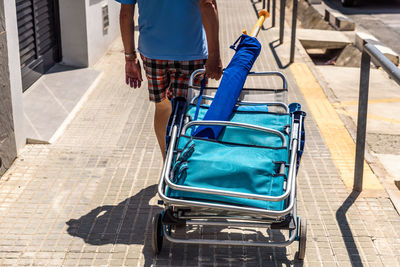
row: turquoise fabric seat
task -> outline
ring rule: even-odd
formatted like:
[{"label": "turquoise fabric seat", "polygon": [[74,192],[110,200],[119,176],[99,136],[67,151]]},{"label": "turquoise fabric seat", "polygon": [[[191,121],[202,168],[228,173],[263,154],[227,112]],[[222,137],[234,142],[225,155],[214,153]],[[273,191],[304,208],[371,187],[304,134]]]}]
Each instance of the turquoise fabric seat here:
[{"label": "turquoise fabric seat", "polygon": [[[290,114],[285,114],[256,111],[242,111],[238,110],[234,112],[229,121],[234,122],[245,123],[270,128],[285,133],[285,128],[290,126],[291,122],[291,118]],[[254,145],[274,147],[282,146],[282,142],[278,136],[274,134],[260,134],[260,132],[249,129],[234,127],[225,127],[218,139],[220,141],[230,142],[250,145]],[[187,111],[187,115],[193,119],[195,116],[196,106],[190,105]],[[202,120],[207,111],[208,107],[202,106],[199,111],[197,120]],[[191,135],[193,129],[189,129],[186,135]],[[286,134],[288,142],[288,135]]]},{"label": "turquoise fabric seat", "polygon": [[[254,130],[232,127],[226,127],[218,140],[209,140],[190,137],[194,129],[189,129],[184,136],[179,137],[177,148],[180,154],[174,159],[173,170],[173,180],[175,184],[198,188],[204,188],[270,196],[278,196],[284,193],[283,189],[287,168],[283,174],[279,174],[281,162],[288,162],[288,149],[282,146],[282,141],[275,135]],[[274,210],[284,210],[285,201],[276,202],[198,193],[179,191],[168,188],[167,195],[174,198],[220,203],[225,203]],[[239,122],[271,128],[285,133],[286,139],[285,127],[290,125],[290,115],[271,113],[259,111],[244,111],[236,110],[229,121]],[[203,119],[208,107],[201,107],[197,120]],[[187,115],[194,117],[196,107],[191,105],[187,111]]]}]

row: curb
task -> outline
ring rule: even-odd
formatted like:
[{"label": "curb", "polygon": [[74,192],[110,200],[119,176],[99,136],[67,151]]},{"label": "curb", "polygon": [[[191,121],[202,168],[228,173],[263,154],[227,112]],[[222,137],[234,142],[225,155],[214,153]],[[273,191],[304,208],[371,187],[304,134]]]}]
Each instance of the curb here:
[{"label": "curb", "polygon": [[325,10],[325,14],[324,18],[326,22],[327,21],[334,27],[338,30],[341,31],[354,31],[355,29],[355,25],[354,21],[339,12],[326,8]]}]

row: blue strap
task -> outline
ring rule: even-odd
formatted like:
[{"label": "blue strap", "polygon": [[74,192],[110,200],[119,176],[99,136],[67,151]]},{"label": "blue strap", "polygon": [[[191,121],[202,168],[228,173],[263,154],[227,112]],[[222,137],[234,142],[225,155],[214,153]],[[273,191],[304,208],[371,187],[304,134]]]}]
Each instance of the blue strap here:
[{"label": "blue strap", "polygon": [[236,48],[237,43],[243,39],[243,35],[241,35],[234,43],[234,44],[230,46],[230,48],[236,51],[237,51],[237,46]]},{"label": "blue strap", "polygon": [[201,82],[201,87],[198,100],[197,103],[196,110],[194,118],[194,120],[197,120],[200,108],[203,92],[206,84],[206,76],[204,73],[204,77],[202,81]]}]

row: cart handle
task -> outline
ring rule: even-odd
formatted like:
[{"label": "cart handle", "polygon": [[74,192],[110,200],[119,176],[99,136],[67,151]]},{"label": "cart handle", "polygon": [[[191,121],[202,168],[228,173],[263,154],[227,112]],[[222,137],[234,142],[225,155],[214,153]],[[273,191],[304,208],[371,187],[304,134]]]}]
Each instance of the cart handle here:
[{"label": "cart handle", "polygon": [[228,126],[232,127],[245,128],[260,131],[266,133],[270,133],[279,136],[282,142],[282,148],[287,148],[287,141],[285,137],[280,131],[273,129],[265,127],[254,125],[243,123],[227,121],[204,120],[194,120],[196,121],[191,121],[184,125],[184,126],[181,132],[186,133],[187,129],[188,129],[196,125],[200,125],[221,126]]},{"label": "cart handle", "polygon": [[268,11],[264,9],[262,9],[259,13],[259,18],[257,22],[253,28],[250,34],[251,37],[257,37],[258,34],[266,18],[268,18],[270,15]]}]

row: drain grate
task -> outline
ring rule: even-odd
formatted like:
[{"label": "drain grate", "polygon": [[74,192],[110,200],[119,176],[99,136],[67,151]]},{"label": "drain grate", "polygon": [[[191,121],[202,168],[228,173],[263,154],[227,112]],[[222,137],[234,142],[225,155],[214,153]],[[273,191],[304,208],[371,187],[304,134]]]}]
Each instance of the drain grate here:
[{"label": "drain grate", "polygon": [[325,48],[309,48],[305,49],[307,53],[312,60],[315,65],[331,65],[345,67],[360,67],[361,52],[352,44],[342,48],[329,49]]},{"label": "drain grate", "polygon": [[306,49],[307,53],[310,57],[315,65],[335,65],[338,58],[343,50],[344,49],[318,49],[315,48],[311,49]]}]

